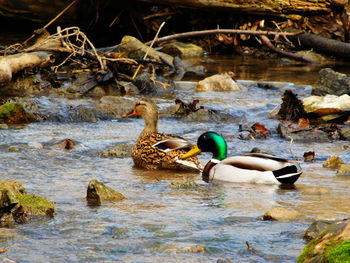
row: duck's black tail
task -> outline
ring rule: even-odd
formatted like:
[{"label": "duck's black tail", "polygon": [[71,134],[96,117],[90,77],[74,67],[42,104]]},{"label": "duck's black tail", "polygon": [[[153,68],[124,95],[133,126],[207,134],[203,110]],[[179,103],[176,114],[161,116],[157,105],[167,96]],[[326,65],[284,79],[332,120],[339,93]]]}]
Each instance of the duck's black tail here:
[{"label": "duck's black tail", "polygon": [[273,173],[276,178],[280,183],[285,184],[294,184],[298,179],[302,173],[301,168],[296,165],[290,165],[274,171],[273,172]]}]

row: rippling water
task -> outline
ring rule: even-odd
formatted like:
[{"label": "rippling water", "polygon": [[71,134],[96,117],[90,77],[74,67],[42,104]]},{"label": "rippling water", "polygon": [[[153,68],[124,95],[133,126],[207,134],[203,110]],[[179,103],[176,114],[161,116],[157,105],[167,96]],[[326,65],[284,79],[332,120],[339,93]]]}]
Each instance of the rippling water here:
[{"label": "rippling water", "polygon": [[[252,124],[258,121],[264,123],[273,133],[267,140],[238,140],[239,117],[235,123],[214,123],[186,122],[175,119],[166,118],[160,119],[159,130],[166,133],[179,134],[194,142],[201,133],[208,130],[215,130],[225,135],[229,146],[229,154],[242,153],[257,147],[288,158],[301,158],[304,152],[312,150],[316,153],[316,163],[302,163],[304,173],[297,183],[295,189],[282,189],[278,186],[243,184],[208,184],[202,181],[198,174],[163,171],[146,171],[133,168],[131,158],[100,158],[97,153],[119,142],[133,142],[143,127],[143,121],[139,119],[102,121],[95,123],[32,123],[22,129],[0,130],[0,178],[21,181],[28,192],[44,196],[56,204],[57,212],[53,219],[44,219],[17,226],[13,235],[0,237],[0,248],[9,248],[8,252],[0,256],[19,262],[174,262],[214,262],[218,259],[229,259],[233,262],[294,262],[305,244],[301,237],[313,219],[337,219],[349,216],[348,188],[350,180],[336,176],[334,171],[322,167],[322,162],[334,153],[350,163],[349,143],[345,141],[322,143],[293,143],[292,148],[289,141],[281,139],[275,130],[278,122],[268,117],[269,112],[281,104],[280,97],[285,89],[294,89],[302,98],[310,93],[311,87],[306,80],[297,86],[289,82],[272,83],[280,89],[268,90],[256,88],[251,81],[239,81],[245,88],[243,92],[207,93],[195,93],[185,85],[180,85],[176,93],[165,97],[156,98],[160,111],[173,103],[177,96],[189,101],[195,98],[199,99],[202,105],[214,107],[240,116],[243,123]],[[90,179],[97,179],[128,197],[123,201],[106,204],[97,208],[88,207],[85,200],[87,186]],[[302,219],[292,222],[271,222],[258,219],[269,209],[277,205],[297,210],[303,215]],[[42,149],[31,148],[28,144],[34,142],[45,144],[69,138],[79,143],[75,149],[67,151],[46,146]],[[183,179],[194,179],[200,186],[187,190],[177,190],[170,187],[171,182]],[[286,81],[286,76],[275,73],[271,80]],[[195,246],[205,247],[206,252],[187,252]],[[11,145],[17,146],[21,152],[10,152],[6,149]],[[201,160],[204,164],[210,155],[201,155]],[[250,244],[254,251],[247,250],[246,241]],[[308,78],[315,78],[315,72],[311,72]],[[291,78],[298,78],[298,71]],[[257,73],[255,80],[261,79]]]}]

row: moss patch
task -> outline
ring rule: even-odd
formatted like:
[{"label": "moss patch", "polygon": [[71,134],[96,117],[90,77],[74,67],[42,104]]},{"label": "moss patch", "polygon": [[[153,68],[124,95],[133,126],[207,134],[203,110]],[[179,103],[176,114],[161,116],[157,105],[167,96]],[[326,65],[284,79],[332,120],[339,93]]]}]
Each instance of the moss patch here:
[{"label": "moss patch", "polygon": [[330,249],[326,255],[326,257],[329,263],[350,263],[350,240],[345,240],[347,241],[344,241],[339,245]]},{"label": "moss patch", "polygon": [[46,216],[53,217],[55,211],[55,207],[53,203],[42,197],[28,194],[18,194],[17,197],[19,205],[21,205],[27,213],[31,215]]}]

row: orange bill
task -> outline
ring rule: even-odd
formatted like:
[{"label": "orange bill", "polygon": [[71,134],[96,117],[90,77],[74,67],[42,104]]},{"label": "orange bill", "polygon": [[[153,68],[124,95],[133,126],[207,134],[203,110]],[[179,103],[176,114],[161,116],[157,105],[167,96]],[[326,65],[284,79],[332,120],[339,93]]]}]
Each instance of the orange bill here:
[{"label": "orange bill", "polygon": [[126,114],[122,115],[122,117],[126,117],[124,118],[129,117],[140,115],[139,114],[137,111],[133,110],[132,111]]}]

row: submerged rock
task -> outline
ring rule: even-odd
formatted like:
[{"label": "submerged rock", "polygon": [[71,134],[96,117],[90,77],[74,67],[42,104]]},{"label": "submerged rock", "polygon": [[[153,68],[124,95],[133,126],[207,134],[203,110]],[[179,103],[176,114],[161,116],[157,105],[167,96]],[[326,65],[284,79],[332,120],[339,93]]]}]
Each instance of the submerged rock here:
[{"label": "submerged rock", "polygon": [[297,211],[280,207],[273,207],[263,215],[263,220],[269,220],[284,221],[288,221],[293,220],[299,217],[300,215]]},{"label": "submerged rock", "polygon": [[190,253],[203,253],[207,251],[207,249],[206,248],[199,245],[193,245],[174,243],[168,243],[164,244],[158,244],[149,250],[159,252],[171,254]]},{"label": "submerged rock", "polygon": [[125,197],[120,193],[98,181],[99,180],[92,179],[89,183],[89,184],[87,188],[87,194],[86,198],[89,205],[94,206],[98,206],[102,204],[102,202],[107,201],[115,201],[125,199]]},{"label": "submerged rock", "polygon": [[99,153],[99,156],[102,157],[115,157],[120,158],[127,157],[131,157],[133,144],[129,143],[118,143],[118,144],[107,149]]},{"label": "submerged rock", "polygon": [[173,189],[194,189],[198,187],[198,185],[195,181],[191,180],[178,180],[171,183],[170,186]]},{"label": "submerged rock", "polygon": [[341,164],[338,169],[337,172],[337,176],[350,176],[350,164]]},{"label": "submerged rock", "polygon": [[224,73],[222,74],[217,74],[206,78],[198,82],[195,88],[196,91],[240,91],[241,89],[228,73]]},{"label": "submerged rock", "polygon": [[329,225],[305,246],[298,259],[298,263],[325,262],[348,262],[350,257],[349,258],[350,244],[350,220],[349,219],[341,221],[338,221]]},{"label": "submerged rock", "polygon": [[337,95],[350,94],[350,77],[344,74],[333,71],[331,68],[325,68],[320,70],[318,79],[317,84],[313,87],[312,94],[315,95],[323,96],[329,94]]}]

